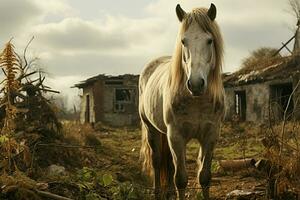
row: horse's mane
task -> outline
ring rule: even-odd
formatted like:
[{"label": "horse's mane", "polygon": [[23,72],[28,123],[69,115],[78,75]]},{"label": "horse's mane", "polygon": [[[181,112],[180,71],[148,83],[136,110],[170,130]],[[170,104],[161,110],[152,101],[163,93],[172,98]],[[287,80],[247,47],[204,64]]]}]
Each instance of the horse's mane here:
[{"label": "horse's mane", "polygon": [[208,95],[212,98],[214,105],[220,103],[222,106],[224,103],[224,91],[222,79],[222,73],[223,51],[223,40],[220,31],[219,27],[216,22],[211,20],[207,14],[208,9],[204,8],[195,8],[191,12],[186,14],[179,31],[179,34],[177,38],[175,50],[172,57],[170,74],[169,79],[170,91],[175,95],[185,87],[185,83],[183,84],[186,78],[185,77],[184,70],[182,66],[182,52],[181,37],[185,32],[193,21],[196,21],[203,30],[208,32],[212,34],[214,41],[215,56],[215,60],[216,60],[214,69],[210,73],[208,77]]}]

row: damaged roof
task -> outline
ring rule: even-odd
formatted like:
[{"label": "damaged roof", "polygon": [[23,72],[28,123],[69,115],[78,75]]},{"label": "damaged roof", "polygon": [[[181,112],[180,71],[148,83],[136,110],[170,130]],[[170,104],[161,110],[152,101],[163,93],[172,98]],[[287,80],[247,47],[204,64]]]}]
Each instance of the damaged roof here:
[{"label": "damaged roof", "polygon": [[127,74],[114,76],[110,75],[100,74],[99,75],[92,77],[80,82],[80,83],[74,85],[73,87],[82,88],[86,87],[93,84],[95,82],[99,80],[115,80],[134,79],[138,79],[139,77],[139,75]]},{"label": "damaged roof", "polygon": [[252,69],[241,69],[233,73],[229,74],[224,74],[223,80],[225,88],[226,87],[231,87],[241,85],[251,84],[255,83],[264,82],[277,79],[285,79],[293,76],[296,74],[300,73],[300,57],[290,56],[288,57],[283,57],[279,59],[277,59],[273,62],[271,62],[267,65],[257,68],[250,70]]}]

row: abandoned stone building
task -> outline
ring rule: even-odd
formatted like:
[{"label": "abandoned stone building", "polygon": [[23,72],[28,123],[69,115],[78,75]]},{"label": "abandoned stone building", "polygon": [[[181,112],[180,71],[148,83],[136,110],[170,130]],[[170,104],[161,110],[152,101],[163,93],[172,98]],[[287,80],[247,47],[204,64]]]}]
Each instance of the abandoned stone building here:
[{"label": "abandoned stone building", "polygon": [[[243,72],[239,71],[229,75],[225,75],[224,80],[224,84],[226,95],[227,112],[226,119],[230,120],[238,118],[241,121],[249,121],[263,123],[270,119],[270,118],[278,120],[282,119],[286,109],[286,116],[289,116],[293,111],[296,117],[295,108],[298,95],[300,91],[299,87],[297,85],[299,80],[300,66],[299,58],[291,56],[283,58],[278,62],[258,70],[248,71]],[[296,89],[289,103],[289,98],[295,88]]]},{"label": "abandoned stone building", "polygon": [[129,75],[129,74],[117,76],[108,76],[101,74],[100,75],[90,78],[79,83],[74,86],[82,90],[82,94],[80,119],[81,123],[91,123],[102,122],[102,123],[114,126],[128,126],[137,125],[139,121],[138,110],[138,75]]},{"label": "abandoned stone building", "polygon": [[[224,84],[226,95],[226,103],[227,109],[226,120],[232,120],[249,121],[261,123],[271,120],[282,120],[284,116],[287,118],[295,117],[296,119],[300,119],[300,107],[299,103],[300,86],[299,82],[300,74],[300,23],[298,22],[298,27],[294,36],[287,41],[274,55],[278,54],[282,49],[286,48],[291,54],[291,56],[272,58],[268,59],[266,63],[261,63],[261,66],[250,69],[241,69],[238,71],[228,75],[224,75]],[[290,51],[286,45],[292,41],[294,41],[294,46],[293,51]]]}]

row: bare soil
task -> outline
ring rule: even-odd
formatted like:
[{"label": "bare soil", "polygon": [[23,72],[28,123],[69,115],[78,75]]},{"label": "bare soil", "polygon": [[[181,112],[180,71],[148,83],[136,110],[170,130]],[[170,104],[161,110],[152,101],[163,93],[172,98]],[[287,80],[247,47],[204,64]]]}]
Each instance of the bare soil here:
[{"label": "bare soil", "polygon": [[[231,159],[238,159],[246,157],[258,159],[260,156],[262,148],[257,135],[257,130],[253,131],[252,134],[244,135],[246,130],[242,130],[226,125],[223,129],[219,142],[215,151],[215,157],[212,168],[213,174],[211,189],[211,195],[213,199],[225,199],[227,194],[234,190],[261,191],[265,191],[265,184],[264,177],[254,169],[250,169],[236,172],[225,172],[221,170],[218,164],[218,160]],[[139,160],[140,140],[140,131],[137,129],[115,129],[108,131],[100,132],[97,134],[104,148],[110,152],[105,152],[99,156],[103,163],[102,167],[108,170],[118,178],[124,181],[129,181],[134,183],[142,188],[152,187],[150,181],[142,174]],[[196,141],[192,141],[188,144],[187,159],[187,168],[189,176],[187,195],[190,199],[194,199],[201,194],[201,190],[197,180],[197,168],[198,168],[196,160],[199,147]],[[259,199],[259,196],[252,195],[250,199]]]},{"label": "bare soil", "polygon": [[[65,124],[64,127],[64,139],[56,142],[63,144],[62,146],[41,146],[37,151],[34,160],[35,164],[39,170],[32,173],[31,177],[38,182],[47,183],[49,192],[74,199],[82,200],[85,199],[109,199],[114,199],[118,200],[127,199],[133,200],[138,199],[153,199],[153,192],[151,180],[142,173],[139,157],[141,137],[141,133],[139,129],[135,128],[122,128],[96,127],[93,129],[88,126],[83,126],[75,123]],[[248,169],[243,171],[229,172],[223,171],[219,165],[219,160],[250,158],[258,159],[262,157],[262,145],[260,144],[261,128],[255,128],[251,125],[234,126],[226,123],[223,127],[215,152],[212,168],[213,176],[211,186],[211,195],[212,199],[262,199],[260,195],[252,194],[242,198],[230,198],[226,195],[235,190],[258,192],[264,195],[265,187],[265,178],[254,169]],[[186,192],[187,199],[202,199],[201,194],[201,188],[198,183],[197,178],[197,164],[196,159],[198,155],[199,147],[198,143],[193,140],[187,145],[187,154],[186,159],[189,178],[188,188]],[[60,176],[49,176],[47,169],[50,164],[54,164],[65,167],[66,173]],[[113,180],[111,184],[106,186],[102,184],[99,181],[103,175],[111,175]]]}]

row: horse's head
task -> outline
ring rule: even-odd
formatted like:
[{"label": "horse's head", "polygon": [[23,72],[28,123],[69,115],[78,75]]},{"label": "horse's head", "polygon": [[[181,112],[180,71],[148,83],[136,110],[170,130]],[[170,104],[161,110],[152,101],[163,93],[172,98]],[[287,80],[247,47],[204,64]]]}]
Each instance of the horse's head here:
[{"label": "horse's head", "polygon": [[212,27],[214,27],[214,22],[216,15],[216,7],[212,3],[209,9],[195,9],[190,13],[186,13],[178,4],[176,8],[176,12],[177,16],[183,27],[180,36],[182,48],[182,66],[186,75],[186,85],[188,89],[193,96],[198,96],[206,92],[209,83],[209,76],[216,66],[216,47],[215,43],[217,42],[216,36]]}]

